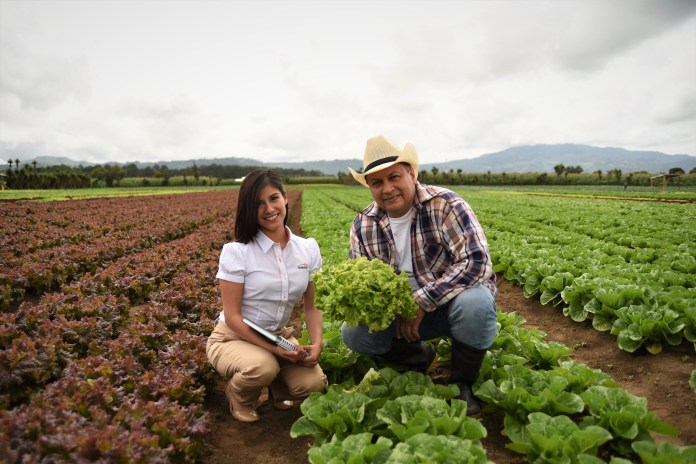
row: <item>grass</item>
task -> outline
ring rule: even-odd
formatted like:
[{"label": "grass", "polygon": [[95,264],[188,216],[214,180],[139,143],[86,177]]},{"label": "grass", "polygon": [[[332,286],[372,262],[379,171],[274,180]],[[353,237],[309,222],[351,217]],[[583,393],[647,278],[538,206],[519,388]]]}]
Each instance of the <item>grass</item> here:
[{"label": "grass", "polygon": [[174,186],[164,187],[159,186],[155,187],[117,187],[109,188],[105,187],[78,189],[34,190],[8,190],[0,191],[0,202],[5,201],[60,201],[78,199],[131,196],[142,196],[168,194],[178,194],[205,191],[234,189],[239,187],[227,186]]},{"label": "grass", "polygon": [[630,187],[624,190],[623,186],[574,186],[502,186],[498,187],[490,186],[450,186],[451,189],[470,189],[494,191],[505,193],[542,195],[563,195],[581,197],[612,198],[629,199],[688,201],[696,201],[696,187],[690,186],[671,186],[667,192],[663,192],[656,188],[636,186]]}]

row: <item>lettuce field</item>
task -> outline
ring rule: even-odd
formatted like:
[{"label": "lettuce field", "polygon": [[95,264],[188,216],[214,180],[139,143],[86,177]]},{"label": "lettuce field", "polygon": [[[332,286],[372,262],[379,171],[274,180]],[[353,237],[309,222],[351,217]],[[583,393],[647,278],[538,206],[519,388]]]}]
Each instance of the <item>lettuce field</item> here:
[{"label": "lettuce field", "polygon": [[[339,322],[325,318],[324,352],[320,361],[331,382],[327,392],[313,395],[288,413],[263,405],[261,422],[242,425],[230,417],[218,376],[207,363],[203,346],[221,308],[214,277],[221,245],[232,239],[236,190],[45,202],[0,200],[0,462],[243,462],[247,463],[438,462],[696,462],[696,208],[695,204],[565,196],[462,188],[456,189],[473,207],[486,232],[500,282],[499,331],[473,391],[487,404],[479,421],[465,416],[466,406],[446,383],[449,340],[434,341],[442,362],[430,376],[400,372],[347,350],[339,338]],[[318,239],[326,269],[346,259],[350,222],[371,199],[367,189],[332,186],[290,190],[290,226],[295,232]],[[299,332],[303,330],[300,315],[291,321]]]}]

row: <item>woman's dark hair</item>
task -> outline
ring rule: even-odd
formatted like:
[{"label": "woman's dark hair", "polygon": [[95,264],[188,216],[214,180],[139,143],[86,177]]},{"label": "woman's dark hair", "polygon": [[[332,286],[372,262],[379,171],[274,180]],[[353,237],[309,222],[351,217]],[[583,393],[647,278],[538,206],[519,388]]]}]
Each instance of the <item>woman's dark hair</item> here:
[{"label": "woman's dark hair", "polygon": [[[287,197],[286,190],[281,177],[276,173],[269,169],[258,169],[247,174],[241,184],[238,197],[235,226],[235,240],[245,244],[250,242],[253,238],[258,230],[257,213],[257,203],[261,190],[267,185],[271,185],[279,190],[285,198]],[[287,226],[288,214],[288,207],[286,203],[286,212],[284,223]]]}]

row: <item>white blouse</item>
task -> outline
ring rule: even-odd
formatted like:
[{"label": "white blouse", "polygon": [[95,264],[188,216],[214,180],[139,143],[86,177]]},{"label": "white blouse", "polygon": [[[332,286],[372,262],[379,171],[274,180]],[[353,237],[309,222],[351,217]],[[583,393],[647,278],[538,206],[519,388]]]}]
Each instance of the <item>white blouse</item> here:
[{"label": "white blouse", "polygon": [[[244,284],[241,308],[242,315],[269,330],[274,331],[284,327],[291,316],[293,308],[302,297],[312,279],[312,273],[321,269],[322,261],[318,244],[315,239],[298,237],[286,227],[289,238],[288,243],[284,249],[270,239],[260,229],[250,243],[231,242],[224,245],[220,256],[218,273],[215,278]],[[220,321],[224,322],[224,310],[220,315]]]}]

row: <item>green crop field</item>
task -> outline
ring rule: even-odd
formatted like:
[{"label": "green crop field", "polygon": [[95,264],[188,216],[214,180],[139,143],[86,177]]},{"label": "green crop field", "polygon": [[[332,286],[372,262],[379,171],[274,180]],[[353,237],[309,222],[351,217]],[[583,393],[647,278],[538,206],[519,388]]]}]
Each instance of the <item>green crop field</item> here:
[{"label": "green crop field", "polygon": [[[0,461],[204,462],[211,424],[221,424],[204,403],[220,379],[205,358],[205,344],[221,305],[214,277],[222,244],[233,239],[237,190],[228,188],[152,188],[0,192],[1,234],[0,327]],[[454,388],[415,372],[399,373],[377,360],[350,352],[340,338],[340,321],[325,317],[323,348],[320,363],[330,382],[326,393],[314,393],[300,405],[301,415],[288,431],[277,424],[268,425],[278,440],[311,436],[308,462],[413,462],[411,456],[427,456],[427,462],[487,462],[492,443],[485,438],[504,430],[503,445],[520,459],[536,462],[685,462],[696,462],[696,448],[691,440],[678,447],[662,439],[678,433],[677,427],[658,418],[645,398],[631,394],[606,373],[575,361],[572,347],[548,339],[543,331],[526,327],[522,316],[499,309],[497,334],[473,390],[486,404],[481,421],[469,417]],[[564,313],[571,324],[588,324],[613,335],[622,350],[658,358],[674,344],[690,351],[696,339],[696,204],[660,201],[655,197],[614,199],[616,192],[545,189],[455,188],[472,206],[485,230],[497,273],[521,288],[524,294]],[[358,212],[372,201],[368,189],[334,185],[290,186],[290,209],[302,205],[301,229],[320,243],[326,276],[347,257],[350,225]],[[449,339],[433,341],[444,366],[449,358]],[[691,389],[696,389],[696,373],[691,374]],[[687,421],[686,437],[695,436]],[[491,417],[501,424],[491,430]]]},{"label": "green crop field", "polygon": [[[503,189],[455,188],[472,206],[487,234],[496,271],[524,288],[525,295],[556,306],[578,323],[591,318],[596,329],[616,334],[619,347],[632,352],[644,345],[651,353],[659,353],[664,344],[679,345],[684,339],[696,343],[696,207],[691,203],[615,200],[599,189],[578,196],[578,191],[526,191]],[[682,463],[693,459],[696,448],[653,444],[650,433],[674,434],[678,431],[649,412],[646,400],[627,393],[605,374],[570,360],[571,347],[545,340],[545,333],[521,327],[525,320],[513,314],[499,313],[499,333],[480,374],[475,393],[504,418],[505,431],[512,443],[507,447],[537,462],[606,462],[597,456],[611,456],[614,463],[639,455],[648,462],[657,454]],[[485,462],[478,440],[486,435],[455,411],[454,400],[449,407],[428,398],[450,399],[452,394],[411,373],[407,381],[387,369],[373,372],[356,385],[351,385],[362,359],[342,347],[337,321],[326,321],[327,345],[321,361],[334,383],[326,394],[314,394],[302,404],[303,417],[293,426],[293,436],[312,435],[316,444],[309,454],[311,463],[358,454],[363,460],[394,447],[439,456],[442,448],[455,447],[470,462]],[[304,190],[302,226],[305,234],[318,239],[328,269],[347,258],[350,225],[356,213],[372,201],[368,190],[348,187]],[[444,445],[438,438],[444,434],[439,427],[445,427],[462,440]],[[432,407],[443,422],[436,422],[432,415],[417,412]],[[446,340],[436,346],[447,357]],[[691,388],[696,388],[696,372],[691,374]],[[404,384],[414,385],[413,390],[403,389]]]}]

